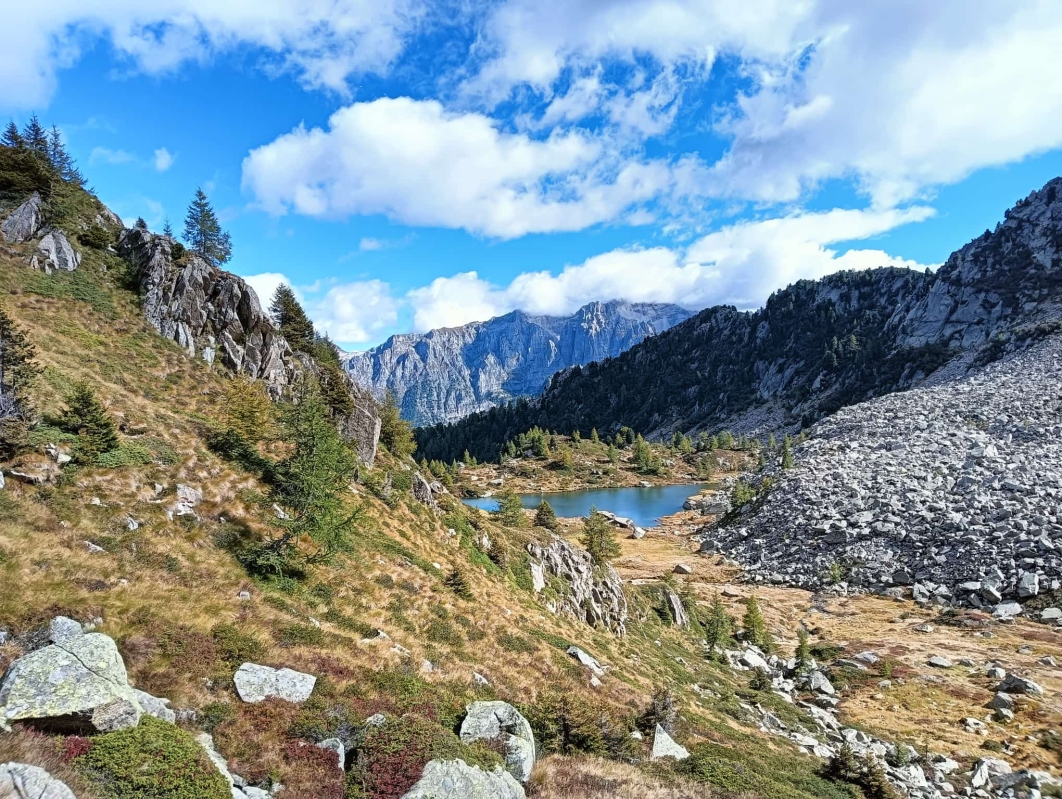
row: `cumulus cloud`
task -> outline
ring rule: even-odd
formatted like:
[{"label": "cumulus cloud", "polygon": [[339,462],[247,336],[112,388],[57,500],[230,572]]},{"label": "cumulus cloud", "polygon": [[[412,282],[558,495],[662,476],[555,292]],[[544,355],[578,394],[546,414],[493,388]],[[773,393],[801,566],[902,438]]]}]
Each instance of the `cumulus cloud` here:
[{"label": "cumulus cloud", "polygon": [[398,318],[399,302],[392,295],[389,285],[379,280],[367,280],[342,284],[330,288],[323,297],[313,302],[308,310],[318,329],[327,332],[333,340],[346,343],[360,343],[368,341],[381,332],[394,326]]},{"label": "cumulus cloud", "polygon": [[925,220],[934,214],[931,208],[919,206],[904,210],[835,210],[818,213],[798,213],[783,217],[734,224],[700,238],[684,250],[663,247],[613,250],[567,267],[555,275],[547,271],[520,274],[506,286],[493,285],[473,271],[436,279],[427,286],[409,291],[407,298],[413,309],[413,329],[419,332],[483,320],[518,309],[534,314],[567,315],[591,300],[623,299],[636,302],[671,302],[694,310],[722,303],[747,308],[758,307],[774,289],[800,279],[817,278],[839,270],[892,266],[925,269],[925,265],[891,255],[879,249],[843,247],[842,243],[866,240],[904,224]]},{"label": "cumulus cloud", "polygon": [[268,307],[273,296],[278,288],[282,285],[286,285],[292,288],[298,298],[302,300],[303,296],[299,290],[285,274],[273,272],[267,272],[247,276],[243,279],[254,289],[264,310],[268,311]]},{"label": "cumulus cloud", "polygon": [[163,147],[154,151],[154,167],[159,172],[165,172],[172,166],[175,160],[176,156],[170,153],[167,148]]},{"label": "cumulus cloud", "polygon": [[96,146],[90,153],[89,158],[89,164],[104,163],[115,165],[135,162],[137,160],[135,156],[127,151],[120,149],[113,149],[100,146]]},{"label": "cumulus cloud", "polygon": [[243,186],[263,209],[277,215],[292,211],[311,216],[328,217],[380,213],[406,224],[459,228],[494,237],[509,238],[535,232],[579,230],[612,219],[628,209],[659,194],[671,180],[665,163],[623,158],[604,144],[578,132],[555,132],[544,140],[502,130],[496,121],[480,113],[447,111],[440,102],[385,98],[346,106],[331,116],[328,130],[300,127],[250,152],[243,163]]},{"label": "cumulus cloud", "polygon": [[406,39],[423,19],[428,4],[422,0],[275,0],[266,4],[249,0],[154,0],[148,4],[135,0],[56,0],[46,3],[17,3],[5,8],[5,23],[0,29],[0,105],[17,108],[33,108],[45,105],[54,91],[59,70],[72,65],[95,42],[104,38],[132,68],[150,73],[169,72],[190,61],[204,61],[217,54],[243,46],[259,47],[267,58],[263,67],[293,70],[307,86],[346,92],[350,75],[384,69],[400,54]]}]

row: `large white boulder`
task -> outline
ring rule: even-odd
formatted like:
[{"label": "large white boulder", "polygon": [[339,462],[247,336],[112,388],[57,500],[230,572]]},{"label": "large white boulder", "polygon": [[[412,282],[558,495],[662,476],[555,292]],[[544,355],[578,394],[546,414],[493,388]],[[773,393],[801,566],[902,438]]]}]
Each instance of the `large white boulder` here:
[{"label": "large white boulder", "polygon": [[53,778],[47,771],[35,766],[12,762],[0,764],[0,799],[77,799],[72,791],[62,782]]},{"label": "large white boulder", "polygon": [[536,748],[533,732],[527,719],[511,705],[502,701],[475,701],[466,706],[467,715],[460,728],[460,739],[466,743],[484,739],[503,739],[508,744],[507,769],[519,782],[527,782],[536,761]]},{"label": "large white boulder", "polygon": [[243,701],[250,703],[257,703],[269,698],[277,698],[297,704],[306,701],[310,696],[317,680],[315,676],[286,668],[278,669],[252,663],[243,663],[234,675],[234,683],[238,694]]},{"label": "large white boulder", "polygon": [[0,684],[0,720],[6,722],[23,721],[58,730],[107,732],[137,726],[142,711],[134,691],[129,685],[124,663],[113,640],[101,633],[89,633],[33,651],[14,662]]},{"label": "large white boulder", "polygon": [[468,765],[460,760],[450,761],[431,761],[426,765],[421,778],[401,799],[525,799],[525,791],[510,773],[498,768],[489,773],[477,767]]}]

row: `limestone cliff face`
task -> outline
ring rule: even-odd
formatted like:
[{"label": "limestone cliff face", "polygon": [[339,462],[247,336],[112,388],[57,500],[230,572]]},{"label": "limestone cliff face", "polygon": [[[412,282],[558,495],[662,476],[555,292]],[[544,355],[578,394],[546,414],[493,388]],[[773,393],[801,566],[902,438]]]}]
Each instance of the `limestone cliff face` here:
[{"label": "limestone cliff face", "polygon": [[398,395],[404,416],[418,425],[449,421],[522,397],[538,395],[555,372],[617,355],[635,344],[689,317],[690,313],[674,305],[638,304],[615,301],[590,303],[571,316],[562,318],[538,316],[515,312],[484,322],[434,331],[421,335],[396,335],[377,348],[348,356],[345,364],[355,380],[381,398],[388,390]]},{"label": "limestone cliff face", "polygon": [[274,393],[289,384],[296,373],[290,346],[274,327],[252,288],[240,277],[212,266],[195,254],[189,252],[178,262],[174,262],[171,252],[173,240],[136,227],[123,231],[117,249],[137,270],[147,321],[164,336],[177,342],[192,356],[199,355],[210,363],[219,356],[226,367],[264,381]]}]

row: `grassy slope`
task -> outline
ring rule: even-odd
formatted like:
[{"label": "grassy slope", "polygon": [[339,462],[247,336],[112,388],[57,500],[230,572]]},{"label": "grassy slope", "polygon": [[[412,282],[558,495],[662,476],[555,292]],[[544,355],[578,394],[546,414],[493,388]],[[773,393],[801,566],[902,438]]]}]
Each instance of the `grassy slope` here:
[{"label": "grassy slope", "polygon": [[[26,247],[0,254],[0,291],[10,312],[36,342],[44,371],[35,396],[41,411],[56,411],[72,380],[89,379],[120,423],[124,438],[139,440],[157,453],[152,466],[80,470],[56,486],[33,489],[10,480],[0,499],[0,580],[18,590],[0,591],[0,626],[22,634],[60,611],[84,619],[102,617],[102,630],[119,640],[135,686],[171,698],[175,707],[207,708],[212,720],[230,717],[217,732],[223,752],[254,770],[266,756],[280,758],[293,718],[284,711],[256,724],[231,691],[232,641],[209,634],[218,622],[231,623],[263,647],[256,660],[322,675],[318,695],[365,715],[374,707],[409,709],[431,704],[442,723],[450,723],[465,700],[495,694],[515,703],[534,704],[548,688],[564,693],[583,705],[610,707],[618,718],[629,720],[644,709],[655,687],[674,688],[684,717],[678,735],[685,743],[708,742],[701,777],[716,785],[717,795],[788,797],[841,795],[811,775],[817,762],[739,722],[749,718],[740,702],[757,700],[791,721],[798,711],[770,695],[748,695],[742,677],[702,659],[695,636],[666,626],[653,608],[659,596],[653,584],[633,587],[631,633],[623,640],[548,613],[519,577],[521,544],[536,532],[503,530],[481,517],[476,525],[510,551],[510,568],[502,572],[475,549],[468,535],[448,535],[455,518],[438,518],[404,493],[392,508],[361,490],[369,512],[356,535],[355,549],[300,584],[280,585],[251,581],[223,546],[225,539],[262,525],[261,488],[252,477],[208,452],[203,434],[222,411],[224,372],[187,356],[144,325],[118,258],[86,250],[84,266],[72,276],[35,274],[25,266]],[[205,497],[197,522],[168,520],[165,511],[179,482],[201,488]],[[586,675],[562,650],[572,641],[613,667],[601,690],[590,689]],[[469,570],[476,599],[460,600],[444,587],[441,575],[457,562]],[[260,758],[230,748],[238,730],[251,738]],[[21,653],[16,642],[0,649],[0,669]],[[792,629],[792,614],[772,618],[780,635]],[[472,671],[488,675],[493,688],[473,688]],[[376,470],[403,468],[383,452]],[[378,627],[391,640],[364,640]],[[89,554],[86,540],[105,548],[106,554]],[[563,769],[594,771],[582,760]],[[431,674],[420,670],[425,657],[437,666]],[[659,774],[644,779],[663,785],[668,777]],[[129,515],[140,523],[129,531]]]}]

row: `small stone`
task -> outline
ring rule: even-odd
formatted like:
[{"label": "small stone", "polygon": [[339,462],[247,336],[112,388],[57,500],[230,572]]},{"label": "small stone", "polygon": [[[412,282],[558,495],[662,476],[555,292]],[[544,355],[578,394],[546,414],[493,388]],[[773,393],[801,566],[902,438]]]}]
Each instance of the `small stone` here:
[{"label": "small stone", "polygon": [[667,757],[670,757],[676,760],[683,760],[689,758],[689,752],[683,747],[674,741],[661,725],[657,724],[655,730],[651,758],[655,760]]},{"label": "small stone", "polygon": [[930,657],[927,662],[929,666],[936,668],[947,669],[952,668],[954,664],[948,659],[942,656],[936,655]]},{"label": "small stone", "polygon": [[693,569],[686,564],[680,563],[675,566],[673,571],[677,574],[684,575],[689,575],[693,573]]},{"label": "small stone", "polygon": [[238,694],[243,701],[250,703],[261,702],[268,698],[274,697],[297,704],[305,701],[311,696],[317,677],[285,668],[277,669],[251,663],[243,663],[234,676],[234,683]]}]

